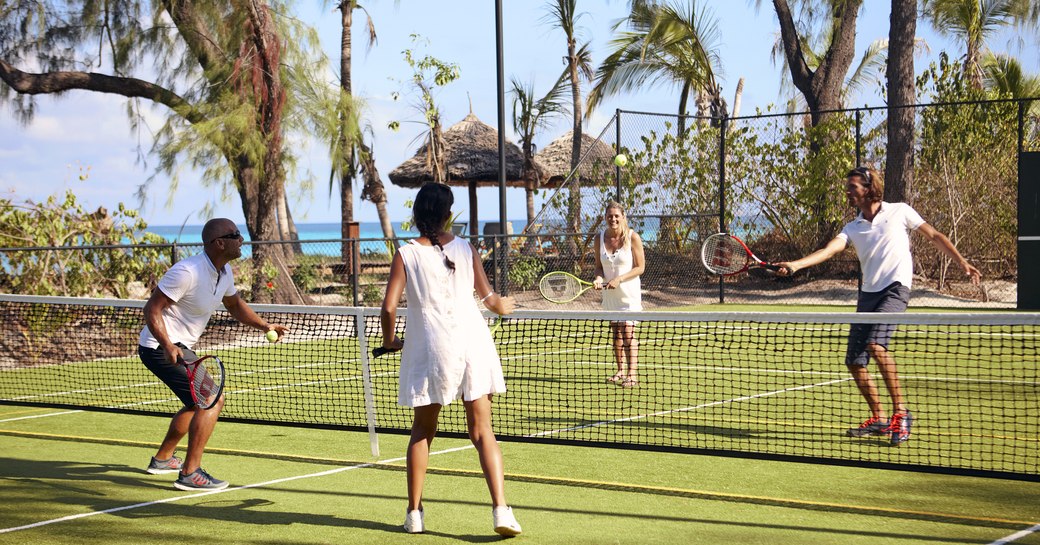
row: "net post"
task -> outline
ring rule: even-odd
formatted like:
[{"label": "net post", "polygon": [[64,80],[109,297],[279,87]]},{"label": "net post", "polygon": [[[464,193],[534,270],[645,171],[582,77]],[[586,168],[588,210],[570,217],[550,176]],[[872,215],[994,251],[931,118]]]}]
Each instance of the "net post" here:
[{"label": "net post", "polygon": [[363,308],[357,306],[354,313],[355,323],[355,330],[358,340],[358,346],[362,368],[362,377],[366,419],[372,456],[378,459],[380,454],[378,438],[376,431],[376,412],[370,365],[370,354],[367,345],[366,326]]}]

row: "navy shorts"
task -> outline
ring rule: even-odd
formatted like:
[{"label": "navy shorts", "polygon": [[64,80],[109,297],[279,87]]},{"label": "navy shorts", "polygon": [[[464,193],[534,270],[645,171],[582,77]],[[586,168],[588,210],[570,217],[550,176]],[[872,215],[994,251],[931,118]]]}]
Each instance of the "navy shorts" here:
[{"label": "navy shorts", "polygon": [[[897,325],[873,324],[852,324],[849,331],[846,358],[846,366],[867,366],[870,357],[867,348],[869,344],[875,344],[886,348],[897,328]],[[887,313],[904,312],[907,308],[911,290],[897,281],[878,292],[860,292],[857,304],[857,312],[880,312]]]},{"label": "navy shorts", "polygon": [[[195,407],[195,402],[192,396],[186,366],[177,364],[171,364],[166,361],[165,352],[161,347],[155,349],[139,346],[139,356],[147,368],[172,390],[175,395],[181,400],[185,407]],[[193,361],[199,357],[184,345],[177,343],[183,353],[185,360]]]}]

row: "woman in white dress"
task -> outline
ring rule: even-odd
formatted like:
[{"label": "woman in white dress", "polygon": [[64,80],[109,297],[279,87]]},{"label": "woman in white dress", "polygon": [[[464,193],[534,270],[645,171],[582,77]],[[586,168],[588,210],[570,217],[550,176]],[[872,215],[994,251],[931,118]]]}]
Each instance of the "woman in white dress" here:
[{"label": "woman in white dress", "polygon": [[[398,250],[393,258],[381,314],[383,347],[392,350],[402,349],[400,376],[399,404],[414,408],[412,431],[407,452],[407,475],[408,505],[404,528],[408,533],[419,533],[425,530],[422,494],[431,444],[437,430],[439,412],[443,406],[461,398],[465,407],[469,436],[477,451],[492,501],[494,529],[496,533],[509,536],[521,533],[521,529],[505,500],[502,455],[492,428],[492,395],[506,391],[501,363],[488,328],[474,298],[475,290],[487,308],[501,315],[512,313],[515,304],[513,298],[500,296],[492,291],[476,249],[465,240],[455,237],[446,227],[451,218],[452,192],[447,185],[432,183],[421,188],[414,202],[413,221],[421,236]],[[403,292],[407,293],[405,344],[395,334],[396,311]]]},{"label": "woman in white dress", "polygon": [[[602,302],[604,310],[629,311],[642,311],[640,275],[645,271],[645,261],[642,241],[638,234],[629,228],[623,207],[619,203],[611,201],[606,206],[604,217],[606,229],[596,237],[597,254],[594,283],[595,289],[602,290]],[[638,385],[638,341],[635,336],[636,321],[613,321],[611,326],[617,371],[607,381],[630,389]]]}]

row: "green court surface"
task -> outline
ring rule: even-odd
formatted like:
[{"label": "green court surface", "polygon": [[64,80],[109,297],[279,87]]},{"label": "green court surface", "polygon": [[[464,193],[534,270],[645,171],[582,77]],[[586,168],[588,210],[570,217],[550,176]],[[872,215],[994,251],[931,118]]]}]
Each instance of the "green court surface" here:
[{"label": "green court surface", "polygon": [[[465,440],[440,438],[434,442],[425,500],[427,534],[407,536],[400,527],[405,508],[404,435],[380,435],[380,460],[372,458],[367,434],[230,423],[219,423],[204,461],[206,469],[233,485],[218,493],[194,494],[173,489],[171,475],[148,475],[143,470],[167,424],[164,418],[6,406],[0,408],[0,544],[102,543],[106,544],[179,543],[242,544],[484,543],[502,540],[492,532],[489,500],[475,453]],[[908,472],[613,449],[503,442],[507,495],[525,531],[513,543],[561,544],[658,543],[922,543],[1040,543],[1040,483]]]}]

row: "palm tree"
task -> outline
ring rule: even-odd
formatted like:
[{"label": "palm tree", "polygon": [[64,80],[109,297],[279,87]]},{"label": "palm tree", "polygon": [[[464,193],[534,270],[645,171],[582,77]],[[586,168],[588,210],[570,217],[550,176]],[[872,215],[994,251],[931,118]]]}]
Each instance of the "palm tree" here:
[{"label": "palm tree", "polygon": [[922,14],[939,34],[962,40],[965,46],[965,53],[962,64],[965,75],[976,89],[983,89],[984,71],[981,63],[983,56],[987,49],[986,41],[1003,27],[1011,25],[1026,26],[1035,25],[1040,19],[1040,8],[1036,3],[1025,0],[921,0]]},{"label": "palm tree", "polygon": [[534,140],[539,132],[549,126],[553,117],[564,114],[568,111],[563,103],[563,94],[566,90],[564,75],[562,75],[541,99],[535,99],[534,83],[521,84],[516,78],[511,79],[513,99],[513,127],[519,138],[524,159],[523,176],[525,184],[527,215],[527,222],[529,226],[533,223],[535,215],[534,208],[534,194],[539,186],[541,176],[534,162]]},{"label": "palm tree", "polygon": [[913,182],[913,170],[912,166],[914,131],[914,111],[910,106],[916,103],[914,68],[914,53],[917,13],[917,3],[892,0],[892,6],[889,42],[891,46],[886,72],[888,87],[888,110],[887,123],[888,145],[885,170],[887,183],[885,197],[894,201],[904,201]]},{"label": "palm tree", "polygon": [[[679,133],[683,133],[686,112],[691,93],[696,92],[700,98],[697,102],[699,116],[709,115],[715,119],[723,118],[726,108],[717,79],[722,70],[718,50],[719,33],[716,21],[710,12],[701,11],[694,0],[690,0],[684,4],[678,1],[661,4],[650,2],[634,2],[629,16],[614,26],[615,36],[610,45],[612,51],[596,71],[595,86],[590,94],[588,103],[590,112],[607,96],[659,84],[674,84],[680,88],[678,111],[679,119]],[[628,30],[618,30],[627,23]]]},{"label": "palm tree", "polygon": [[[1040,75],[1024,73],[1018,60],[1009,56],[990,53],[984,56],[981,64],[984,72],[984,81],[986,88],[996,91],[1001,95],[1017,99],[1040,97]],[[1026,114],[1032,120],[1026,125],[1032,128],[1030,134],[1025,135],[1026,141],[1034,141],[1040,131],[1040,101],[1029,101],[1024,105]]]},{"label": "palm tree", "polygon": [[[565,63],[565,73],[569,82],[572,100],[572,132],[571,169],[577,168],[581,156],[582,124],[582,97],[580,84],[582,79],[589,81],[593,78],[590,60],[590,43],[578,45],[578,31],[577,22],[581,15],[576,9],[576,0],[550,0],[544,21],[562,30],[566,38],[567,46],[567,55],[564,59]],[[569,188],[571,197],[568,208],[568,221],[572,232],[579,232],[581,219],[581,199],[579,177],[572,177]]]},{"label": "palm tree", "polygon": [[[351,77],[353,12],[357,9],[365,9],[355,0],[341,0],[338,5],[341,15],[341,39],[340,84],[342,96],[337,109],[340,123],[339,133],[335,137],[332,151],[333,171],[330,175],[330,193],[335,178],[339,178],[341,210],[341,237],[350,238],[348,227],[353,220],[353,183],[360,169],[364,181],[361,198],[375,204],[382,231],[385,237],[393,239],[395,235],[386,205],[387,199],[385,190],[376,167],[373,151],[365,142],[359,121],[357,103],[353,98]],[[370,15],[366,25],[369,47],[375,44],[377,36]],[[343,250],[345,259],[348,250],[345,246]]]}]

